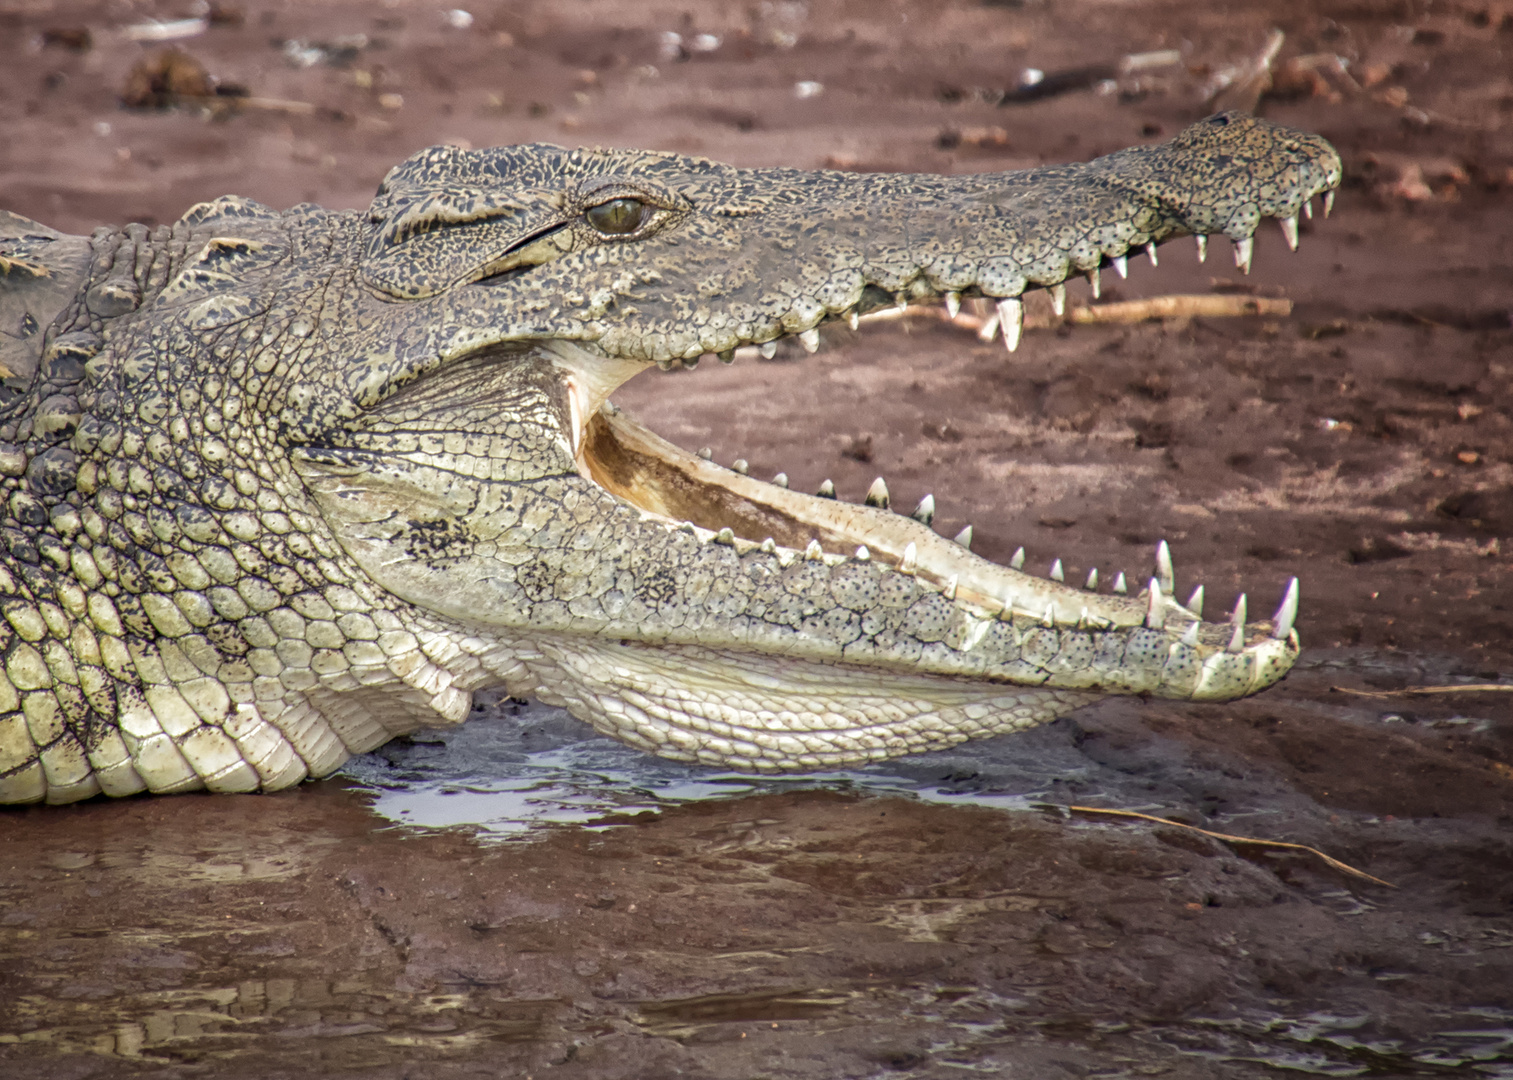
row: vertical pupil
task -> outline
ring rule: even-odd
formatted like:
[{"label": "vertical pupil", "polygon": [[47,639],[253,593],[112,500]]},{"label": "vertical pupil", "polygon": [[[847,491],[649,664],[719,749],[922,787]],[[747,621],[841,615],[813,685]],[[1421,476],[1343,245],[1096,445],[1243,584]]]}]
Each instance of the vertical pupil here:
[{"label": "vertical pupil", "polygon": [[601,232],[609,234],[622,234],[632,232],[640,225],[644,208],[643,204],[636,200],[628,198],[619,198],[589,209],[587,215],[592,225]]}]

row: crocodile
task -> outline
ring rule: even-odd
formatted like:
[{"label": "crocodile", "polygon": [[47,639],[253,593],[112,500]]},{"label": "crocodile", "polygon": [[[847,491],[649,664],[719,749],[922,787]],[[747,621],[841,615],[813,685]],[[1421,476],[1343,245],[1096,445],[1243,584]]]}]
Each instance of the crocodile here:
[{"label": "crocodile", "polygon": [[271,791],[334,772],[347,758],[417,729],[466,720],[475,691],[493,686],[562,706],[603,733],[663,757],[756,773],[832,769],[1031,727],[1113,693],[1220,702],[1257,692],[1281,678],[1298,656],[1296,579],[1273,619],[1203,618],[1201,592],[1179,603],[1164,543],[1149,583],[1072,583],[989,561],[933,529],[930,496],[911,515],[894,509],[880,480],[860,503],[801,493],[667,443],[609,401],[614,388],[645,369],[771,352],[786,337],[813,351],[821,325],[900,305],[986,298],[1010,350],[1019,343],[1025,292],[1043,288],[1061,305],[1066,283],[1177,237],[1227,236],[1247,270],[1259,221],[1274,217],[1296,247],[1299,214],[1334,196],[1341,162],[1323,138],[1239,114],[1218,114],[1170,139],[1083,162],[1000,174],[936,176],[738,168],[673,153],[541,146],[424,149],[389,171],[366,213],[299,205],[281,213],[239,196],[199,203],[173,223],[66,235],[16,215],[0,215],[0,656],[0,803],[65,803],[103,794]]}]

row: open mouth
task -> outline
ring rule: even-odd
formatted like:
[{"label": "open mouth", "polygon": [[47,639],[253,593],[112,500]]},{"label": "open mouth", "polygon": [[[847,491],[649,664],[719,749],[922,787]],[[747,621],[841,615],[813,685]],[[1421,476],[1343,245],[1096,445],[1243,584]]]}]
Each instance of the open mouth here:
[{"label": "open mouth", "polygon": [[[814,496],[792,490],[784,473],[765,481],[749,475],[743,460],[727,468],[660,438],[608,401],[609,391],[647,363],[609,360],[557,341],[548,345],[566,376],[572,408],[572,438],[580,474],[646,516],[694,534],[702,542],[729,545],[740,556],[756,550],[775,556],[784,568],[806,558],[834,566],[850,560],[872,561],[931,588],[969,613],[973,633],[980,637],[993,620],[1086,631],[1144,628],[1159,631],[1169,642],[1194,647],[1199,656],[1250,654],[1250,687],[1234,686],[1232,663],[1222,686],[1207,686],[1201,674],[1186,696],[1226,698],[1264,686],[1278,677],[1274,667],[1297,654],[1298,581],[1291,581],[1272,619],[1251,622],[1244,595],[1226,617],[1211,622],[1203,620],[1204,590],[1200,585],[1182,602],[1174,595],[1175,574],[1166,542],[1157,546],[1154,574],[1145,582],[1127,582],[1122,572],[1109,582],[1094,571],[1080,584],[1066,582],[1058,560],[1046,578],[1024,572],[1022,549],[1004,566],[972,553],[970,527],[952,539],[933,531],[934,499],[927,495],[911,513],[893,508],[885,481],[877,478],[861,505],[840,501],[828,481]],[[1019,344],[1023,313],[1021,297],[991,298],[998,329],[1011,351]],[[921,277],[919,294],[885,298],[887,308],[911,302],[943,302],[952,316],[959,309],[962,294],[929,292]],[[781,338],[794,337],[811,353],[818,342],[816,324],[748,344],[769,357]],[[821,316],[817,322],[845,319],[854,327],[870,305],[863,300],[846,312]],[[1248,271],[1254,243],[1248,238],[1235,242],[1236,263]],[[1296,247],[1296,216],[1280,222],[1289,246]],[[1065,284],[1045,285],[1058,309],[1064,304]],[[1122,273],[1125,255],[1103,259]],[[961,646],[972,647],[971,633]]]}]

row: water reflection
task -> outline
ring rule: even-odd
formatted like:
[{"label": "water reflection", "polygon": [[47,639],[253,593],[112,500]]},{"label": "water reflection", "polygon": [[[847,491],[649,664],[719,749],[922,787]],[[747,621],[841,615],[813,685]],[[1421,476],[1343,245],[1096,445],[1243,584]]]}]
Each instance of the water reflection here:
[{"label": "water reflection", "polygon": [[490,839],[520,838],[541,825],[570,824],[590,828],[610,828],[634,815],[703,800],[733,798],[756,793],[821,789],[868,795],[901,795],[939,803],[1026,810],[1048,797],[1055,779],[1088,774],[1089,764],[1062,733],[1016,736],[1003,762],[993,756],[994,744],[973,744],[980,767],[963,771],[954,754],[927,755],[855,769],[788,777],[757,777],[664,761],[600,736],[559,708],[505,700],[486,703],[472,720],[460,727],[423,733],[352,760],[342,773],[371,794],[374,813],[393,822],[423,828],[473,826]]}]

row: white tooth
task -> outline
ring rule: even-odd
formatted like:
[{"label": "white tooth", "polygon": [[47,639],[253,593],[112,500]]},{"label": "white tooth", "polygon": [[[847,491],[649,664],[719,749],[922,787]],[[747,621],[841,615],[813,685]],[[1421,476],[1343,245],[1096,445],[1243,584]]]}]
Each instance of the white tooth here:
[{"label": "white tooth", "polygon": [[1145,246],[1145,251],[1153,267],[1159,266],[1159,262],[1157,252],[1157,245],[1153,242],[1148,242]]},{"label": "white tooth", "polygon": [[854,556],[857,561],[870,561],[870,550],[864,545],[859,545],[856,549]]},{"label": "white tooth", "polygon": [[1290,250],[1296,251],[1299,243],[1298,224],[1297,215],[1279,219],[1280,226]]},{"label": "white tooth", "polygon": [[1022,546],[1017,548],[1010,560],[1009,565],[1012,569],[1021,570],[1025,561],[1025,550]]},{"label": "white tooth", "polygon": [[869,488],[865,498],[865,505],[885,509],[889,508],[890,502],[889,492],[883,477],[877,477]]},{"label": "white tooth", "polygon": [[1290,581],[1282,601],[1273,618],[1274,625],[1272,633],[1273,638],[1285,639],[1292,630],[1298,610],[1299,596],[1298,578],[1294,577]]},{"label": "white tooth", "polygon": [[1058,318],[1065,315],[1066,288],[1064,283],[1058,283],[1050,288],[1051,298],[1054,312]]},{"label": "white tooth", "polygon": [[905,548],[902,556],[898,565],[899,572],[910,575],[915,574],[917,567],[917,546],[911,541]]},{"label": "white tooth", "polygon": [[1204,602],[1204,585],[1199,585],[1192,592],[1185,606],[1188,610],[1201,619]]},{"label": "white tooth", "polygon": [[818,351],[819,343],[819,334],[817,328],[811,328],[802,332],[798,336],[799,340],[806,352],[812,354]]},{"label": "white tooth", "polygon": [[1157,575],[1164,590],[1169,594],[1174,594],[1175,588],[1174,568],[1169,548],[1166,541],[1162,540],[1158,544],[1156,550],[1156,563]]},{"label": "white tooth", "polygon": [[717,357],[721,363],[726,365],[733,364],[735,359],[735,350],[731,348],[718,353]]},{"label": "white tooth", "polygon": [[772,537],[765,537],[760,546],[760,550],[767,554],[772,554],[776,552],[777,548],[776,543]]},{"label": "white tooth", "polygon": [[703,447],[697,452],[697,456],[704,460],[708,461],[712,459],[712,450],[708,447]]},{"label": "white tooth", "polygon": [[1046,627],[1050,628],[1055,626],[1055,611],[1054,602],[1048,602],[1042,618],[1042,624]]},{"label": "white tooth", "polygon": [[1089,571],[1084,588],[1088,591],[1096,591],[1099,583],[1099,573],[1096,567]]},{"label": "white tooth", "polygon": [[926,494],[920,501],[913,513],[912,518],[928,526],[932,524],[935,513],[935,502],[932,494]]},{"label": "white tooth", "polygon": [[958,292],[950,291],[945,294],[944,299],[945,307],[949,317],[954,320],[960,312],[960,296]]},{"label": "white tooth", "polygon": [[953,538],[954,542],[958,545],[969,550],[970,548],[973,536],[973,529],[972,525],[968,524]]},{"label": "white tooth", "polygon": [[773,359],[776,354],[778,346],[777,341],[773,340],[759,345],[759,353],[765,359]]},{"label": "white tooth", "polygon": [[1023,326],[1023,304],[1018,298],[1007,298],[999,301],[997,307],[1003,338],[1008,352],[1017,351]]},{"label": "white tooth", "polygon": [[1148,611],[1145,621],[1145,626],[1152,629],[1162,629],[1164,625],[1165,615],[1161,586],[1158,580],[1154,577],[1149,580],[1148,591]]},{"label": "white tooth", "polygon": [[1087,629],[1090,624],[1089,613],[1086,606],[1081,606],[1077,623],[1077,629]]},{"label": "white tooth", "polygon": [[739,474],[746,475],[749,473],[749,464],[746,459],[737,459],[732,463],[731,470]]},{"label": "white tooth", "polygon": [[1302,208],[1304,216],[1309,220],[1313,219],[1314,214],[1311,197],[1304,201]]},{"label": "white tooth", "polygon": [[1060,582],[1064,582],[1065,578],[1062,562],[1058,557],[1053,563],[1049,573],[1049,578],[1054,581]]},{"label": "white tooth", "polygon": [[1099,269],[1095,268],[1087,272],[1087,278],[1090,286],[1091,294],[1094,299],[1098,299],[1101,295],[1101,282]]},{"label": "white tooth", "polygon": [[789,479],[786,473],[780,472],[773,477],[771,483],[781,488],[789,488]]},{"label": "white tooth", "polygon": [[1128,590],[1125,576],[1122,571],[1117,574],[1113,589],[1116,594],[1127,595]]},{"label": "white tooth", "polygon": [[1128,275],[1127,258],[1124,254],[1112,257],[1111,262],[1121,279],[1127,279]]},{"label": "white tooth", "polygon": [[1015,593],[1007,593],[1003,601],[1003,605],[998,618],[1004,620],[1011,620],[1014,614]]},{"label": "white tooth", "polygon": [[1200,263],[1206,262],[1207,248],[1207,236],[1203,234],[1196,234],[1195,238],[1197,249],[1197,255]]},{"label": "white tooth", "polygon": [[950,601],[954,601],[957,595],[958,579],[958,575],[952,575],[949,579],[943,592],[944,597]]},{"label": "white tooth", "polygon": [[1233,632],[1227,647],[1228,651],[1235,653],[1243,651],[1245,640],[1245,625],[1247,617],[1247,598],[1245,594],[1241,594],[1237,601],[1230,620],[1233,627]]},{"label": "white tooth", "polygon": [[1196,621],[1189,624],[1181,636],[1180,640],[1184,645],[1195,646],[1198,642],[1198,638],[1199,622]]},{"label": "white tooth", "polygon": [[853,308],[847,312],[848,327],[853,331],[859,330],[859,315],[855,308]]},{"label": "white tooth", "polygon": [[818,497],[832,499],[836,498],[836,491],[832,481],[828,478],[822,482],[816,494]]},{"label": "white tooth", "polygon": [[988,318],[978,332],[979,341],[990,342],[997,336],[999,321],[999,316],[995,313]]},{"label": "white tooth", "polygon": [[714,538],[714,542],[728,546],[733,546],[735,539],[733,531],[730,527],[722,527]]},{"label": "white tooth", "polygon": [[808,560],[813,561],[817,561],[821,559],[823,554],[823,550],[817,539],[811,539],[806,547],[804,551],[804,557]]},{"label": "white tooth", "polygon": [[1235,265],[1248,275],[1251,268],[1254,244],[1253,237],[1247,237],[1234,241],[1234,253]]},{"label": "white tooth", "polygon": [[1324,215],[1326,218],[1330,216],[1334,204],[1335,196],[1335,191],[1331,190],[1324,194],[1323,209]]}]

